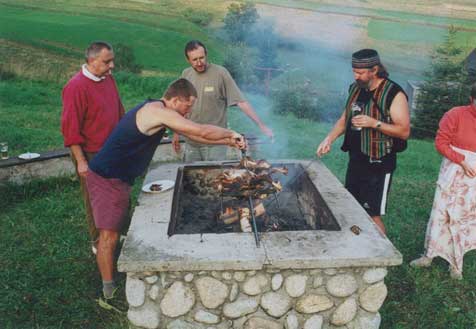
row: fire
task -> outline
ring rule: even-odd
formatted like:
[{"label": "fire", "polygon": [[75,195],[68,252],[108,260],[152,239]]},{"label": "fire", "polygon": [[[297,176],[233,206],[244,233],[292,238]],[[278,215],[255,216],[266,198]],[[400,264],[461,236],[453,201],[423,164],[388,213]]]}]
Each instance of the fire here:
[{"label": "fire", "polygon": [[[280,167],[273,168],[266,160],[259,160],[255,161],[248,157],[244,157],[240,162],[240,166],[235,168],[224,170],[221,174],[217,176],[213,185],[219,191],[223,197],[231,198],[235,200],[235,207],[228,206],[217,216],[219,221],[226,225],[229,225],[239,221],[242,232],[252,232],[251,220],[266,214],[266,210],[261,200],[267,199],[270,195],[280,192],[283,188],[281,182],[273,180],[271,174],[276,173],[287,175],[289,170],[285,167],[279,168]],[[253,213],[250,212],[253,207]]]}]

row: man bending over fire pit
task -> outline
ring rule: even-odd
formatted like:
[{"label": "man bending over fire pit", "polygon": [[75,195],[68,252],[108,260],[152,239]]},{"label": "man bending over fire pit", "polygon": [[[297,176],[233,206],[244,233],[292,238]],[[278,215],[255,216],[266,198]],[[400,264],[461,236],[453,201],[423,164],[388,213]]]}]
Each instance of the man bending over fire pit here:
[{"label": "man bending over fire pit", "polygon": [[114,293],[116,289],[113,277],[114,271],[114,255],[121,228],[128,210],[129,196],[134,180],[146,170],[167,127],[199,143],[225,145],[240,148],[245,148],[244,138],[239,134],[233,131],[211,125],[198,124],[184,118],[191,108],[197,96],[196,90],[187,79],[179,79],[170,85],[160,100],[148,100],[138,105],[124,116],[113,131],[103,147],[90,163],[86,179],[96,226],[99,230],[99,239],[97,257],[97,262],[103,283],[103,294],[106,301],[114,297]]},{"label": "man bending over fire pit", "polygon": [[352,65],[355,81],[349,88],[349,94],[344,111],[332,130],[317,148],[317,155],[321,156],[329,152],[332,144],[340,135],[345,134],[342,150],[349,151],[349,161],[346,176],[345,186],[349,191],[365,209],[385,235],[385,227],[380,217],[385,214],[387,198],[393,172],[396,167],[396,152],[402,152],[406,147],[406,141],[410,133],[410,124],[407,97],[402,88],[397,84],[388,78],[389,74],[381,63],[377,51],[372,49],[362,49],[352,54]]}]

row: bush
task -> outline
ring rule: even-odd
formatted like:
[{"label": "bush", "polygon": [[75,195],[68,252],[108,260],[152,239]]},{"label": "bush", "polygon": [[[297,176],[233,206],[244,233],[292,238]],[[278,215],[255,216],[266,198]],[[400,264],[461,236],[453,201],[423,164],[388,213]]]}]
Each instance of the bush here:
[{"label": "bush", "polygon": [[184,17],[189,21],[202,27],[204,27],[208,26],[211,22],[213,18],[213,15],[209,12],[203,10],[199,10],[191,8],[189,8],[183,11],[183,13]]},{"label": "bush", "polygon": [[271,97],[273,105],[273,111],[278,114],[284,114],[293,113],[298,118],[303,118],[315,120],[319,120],[319,112],[318,108],[317,95],[308,81],[301,82],[297,83],[288,81],[282,85],[277,89],[273,89],[271,93]]},{"label": "bush", "polygon": [[285,74],[281,80],[274,84],[270,95],[272,102],[272,109],[276,114],[285,115],[291,113],[298,118],[309,119],[314,121],[335,122],[342,113],[342,109],[345,103],[345,96],[335,92],[327,92],[326,94],[318,93],[317,88],[312,84],[310,80],[301,78],[291,78]]},{"label": "bush", "polygon": [[13,80],[15,77],[16,79],[16,74],[10,70],[1,66],[0,67],[0,81]]},{"label": "bush", "polygon": [[115,58],[114,62],[116,70],[119,71],[127,71],[133,73],[141,73],[142,66],[137,63],[136,62],[135,56],[132,48],[126,45],[118,43],[114,48]]}]

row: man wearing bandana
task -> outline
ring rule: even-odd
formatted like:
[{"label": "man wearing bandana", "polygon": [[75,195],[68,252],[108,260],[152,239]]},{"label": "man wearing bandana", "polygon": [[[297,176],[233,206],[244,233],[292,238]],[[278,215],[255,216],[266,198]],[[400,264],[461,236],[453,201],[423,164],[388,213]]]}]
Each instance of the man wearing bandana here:
[{"label": "man wearing bandana", "polygon": [[393,173],[396,167],[396,152],[404,150],[402,146],[410,134],[410,119],[406,94],[398,84],[389,79],[389,75],[382,63],[376,50],[370,49],[362,49],[352,54],[352,66],[355,82],[349,86],[349,93],[343,113],[333,128],[318,147],[316,152],[319,157],[329,152],[332,144],[340,135],[345,134],[342,150],[349,153],[349,161],[346,176],[345,186],[372,218],[381,231],[385,234],[385,227],[380,216],[385,215],[388,194]]}]

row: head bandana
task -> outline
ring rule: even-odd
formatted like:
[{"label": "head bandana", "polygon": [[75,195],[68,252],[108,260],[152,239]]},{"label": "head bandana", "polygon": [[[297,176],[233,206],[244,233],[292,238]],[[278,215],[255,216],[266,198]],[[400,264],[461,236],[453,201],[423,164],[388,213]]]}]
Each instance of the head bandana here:
[{"label": "head bandana", "polygon": [[379,65],[381,62],[377,51],[373,49],[362,49],[352,54],[352,68],[361,69],[367,69],[371,68],[376,65]]}]

